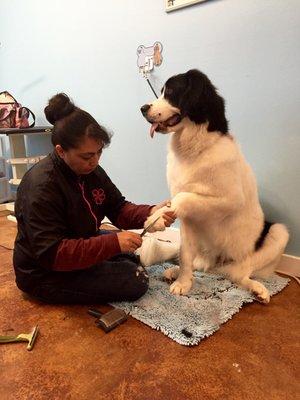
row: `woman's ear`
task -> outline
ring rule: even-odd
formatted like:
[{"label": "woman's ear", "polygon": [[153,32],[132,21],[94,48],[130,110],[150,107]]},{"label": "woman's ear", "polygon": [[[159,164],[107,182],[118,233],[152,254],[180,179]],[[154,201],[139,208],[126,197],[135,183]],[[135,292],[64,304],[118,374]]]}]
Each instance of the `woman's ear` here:
[{"label": "woman's ear", "polygon": [[59,145],[59,144],[55,146],[55,149],[58,155],[63,159],[64,159],[65,153],[61,145]]}]

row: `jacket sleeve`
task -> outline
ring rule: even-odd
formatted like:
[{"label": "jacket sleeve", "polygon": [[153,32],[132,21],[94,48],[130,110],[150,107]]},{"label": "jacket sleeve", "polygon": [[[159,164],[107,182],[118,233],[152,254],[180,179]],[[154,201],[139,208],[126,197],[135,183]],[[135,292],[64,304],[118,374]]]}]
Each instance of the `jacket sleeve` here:
[{"label": "jacket sleeve", "polygon": [[67,271],[87,268],[113,256],[121,252],[117,236],[116,234],[112,234],[92,237],[87,239],[79,238],[73,239],[68,231],[66,222],[67,202],[57,188],[51,188],[51,185],[44,185],[41,187],[35,187],[33,194],[20,196],[19,202],[17,198],[17,217],[26,228],[26,239],[30,244],[32,254],[40,265],[44,268],[63,271]]},{"label": "jacket sleeve", "polygon": [[105,209],[105,214],[114,225],[121,229],[137,229],[142,228],[145,221],[149,215],[152,207],[154,206],[149,205],[137,205],[126,200],[119,190],[110,179],[101,167],[101,173],[104,178],[105,182],[105,188],[107,196],[106,208]]},{"label": "jacket sleeve", "polygon": [[64,239],[60,242],[55,254],[55,258],[51,269],[58,271],[68,271],[78,269],[85,269],[110,258],[115,255],[121,252],[117,236],[117,235],[113,233],[111,234],[102,235],[86,239]]},{"label": "jacket sleeve", "polygon": [[127,201],[120,207],[118,215],[114,224],[122,229],[136,229],[143,228],[144,223],[150,213],[152,206],[146,205],[137,205]]}]

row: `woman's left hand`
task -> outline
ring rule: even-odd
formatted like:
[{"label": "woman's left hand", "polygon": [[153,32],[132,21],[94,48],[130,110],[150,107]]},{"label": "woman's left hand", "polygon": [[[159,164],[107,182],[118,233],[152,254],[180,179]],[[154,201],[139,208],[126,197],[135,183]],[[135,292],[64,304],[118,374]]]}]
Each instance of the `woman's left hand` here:
[{"label": "woman's left hand", "polygon": [[[176,216],[174,212],[175,211],[169,210],[165,209],[167,210],[162,214],[162,217],[164,221],[165,226],[168,227],[176,220]],[[151,208],[150,215],[154,214],[155,212],[164,207],[169,207],[171,206],[171,202],[170,200],[166,200]]]}]

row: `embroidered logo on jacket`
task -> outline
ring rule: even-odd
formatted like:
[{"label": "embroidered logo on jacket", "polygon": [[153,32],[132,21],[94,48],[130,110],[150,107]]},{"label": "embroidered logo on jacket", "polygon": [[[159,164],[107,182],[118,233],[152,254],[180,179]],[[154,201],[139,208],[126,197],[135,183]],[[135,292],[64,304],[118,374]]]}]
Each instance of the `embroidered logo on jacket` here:
[{"label": "embroidered logo on jacket", "polygon": [[94,201],[97,205],[101,205],[104,201],[106,197],[103,189],[99,188],[101,189],[94,189],[92,190],[92,194]]}]

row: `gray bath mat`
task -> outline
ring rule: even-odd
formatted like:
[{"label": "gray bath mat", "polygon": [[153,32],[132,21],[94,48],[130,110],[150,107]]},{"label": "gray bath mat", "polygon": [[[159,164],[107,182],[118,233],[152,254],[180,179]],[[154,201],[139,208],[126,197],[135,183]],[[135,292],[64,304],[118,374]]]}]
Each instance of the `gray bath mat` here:
[{"label": "gray bath mat", "polygon": [[[253,302],[255,299],[253,295],[246,291],[237,287],[229,281],[219,276],[215,275],[196,272],[193,288],[187,296],[175,296],[169,293],[169,284],[163,280],[163,271],[170,266],[165,264],[162,265],[155,265],[147,269],[150,279],[148,292],[141,298],[134,302],[123,302],[113,303],[113,305],[122,309],[133,317],[148,325],[152,328],[161,331],[166,335],[180,344],[189,346],[198,344],[204,338],[211,335],[220,328],[220,325],[231,319],[233,315],[239,311],[243,304]],[[282,290],[289,283],[288,279],[275,275],[265,280],[260,280],[267,288],[272,296]]]}]

